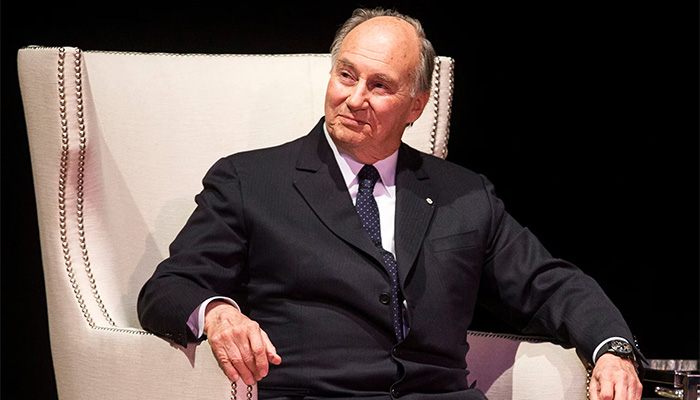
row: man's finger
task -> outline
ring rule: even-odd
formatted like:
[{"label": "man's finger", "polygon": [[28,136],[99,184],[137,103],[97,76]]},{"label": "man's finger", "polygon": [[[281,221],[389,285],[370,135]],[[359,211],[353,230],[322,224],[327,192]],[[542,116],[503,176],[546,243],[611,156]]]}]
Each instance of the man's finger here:
[{"label": "man's finger", "polygon": [[249,353],[246,363],[254,374],[256,380],[259,380],[268,375],[269,367],[267,356],[266,345],[263,338],[262,332],[257,323],[253,323],[248,334],[249,345],[247,349]]},{"label": "man's finger", "polygon": [[232,363],[232,360],[227,351],[224,345],[219,342],[218,340],[214,340],[210,338],[209,342],[216,359],[220,367],[224,372],[227,377],[232,381],[237,381],[240,379],[240,375],[237,370]]},{"label": "man's finger", "polygon": [[599,386],[597,380],[592,377],[591,376],[588,389],[589,399],[592,400],[599,400],[598,391],[599,393]]},{"label": "man's finger", "polygon": [[219,364],[221,368],[224,372],[228,379],[234,382],[238,381],[241,378],[237,371],[229,360],[224,361],[226,362],[219,362]]},{"label": "man's finger", "polygon": [[231,355],[230,360],[230,364],[235,368],[239,375],[241,380],[248,385],[254,385],[257,380],[254,375],[254,374],[248,366],[249,362],[246,362],[239,349],[237,346],[232,346],[229,351]]},{"label": "man's finger", "polygon": [[267,360],[271,363],[277,365],[281,363],[282,359],[277,353],[275,346],[273,345],[265,331],[261,331],[263,340],[266,348],[267,356]]},{"label": "man's finger", "polygon": [[615,393],[615,387],[611,381],[606,379],[602,382],[599,382],[600,387],[599,392],[599,400],[613,400]]},{"label": "man's finger", "polygon": [[625,387],[621,388],[619,392],[615,393],[627,393],[627,399],[632,400],[639,400],[642,395],[643,388],[641,384],[638,379],[633,379],[637,376],[635,374],[632,379],[628,379],[625,383]]},{"label": "man's finger", "polygon": [[632,400],[638,400],[639,398],[636,394],[636,385],[630,382],[628,385],[627,390],[627,399]]}]

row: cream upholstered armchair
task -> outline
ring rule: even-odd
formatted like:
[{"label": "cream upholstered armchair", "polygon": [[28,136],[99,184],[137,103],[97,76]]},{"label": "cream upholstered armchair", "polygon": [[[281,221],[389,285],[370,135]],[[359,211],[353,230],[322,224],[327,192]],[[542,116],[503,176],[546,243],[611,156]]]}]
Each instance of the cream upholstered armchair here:
[{"label": "cream upholstered armchair", "polygon": [[[219,399],[256,397],[256,388],[229,382],[220,370],[206,343],[183,349],[140,329],[136,314],[136,300],[140,288],[167,253],[168,246],[194,208],[193,198],[207,169],[221,156],[244,150],[280,144],[307,133],[323,113],[323,100],[330,67],[329,55],[195,55],[82,51],[76,48],[27,47],[18,52],[19,75],[31,152],[48,308],[51,346],[58,392],[61,398]],[[545,342],[471,332],[469,336],[472,347],[468,360],[480,387],[493,399],[585,398],[586,371],[573,351]],[[453,84],[453,59],[439,56],[434,73],[432,102],[403,138],[410,145],[440,157],[446,157]]]}]

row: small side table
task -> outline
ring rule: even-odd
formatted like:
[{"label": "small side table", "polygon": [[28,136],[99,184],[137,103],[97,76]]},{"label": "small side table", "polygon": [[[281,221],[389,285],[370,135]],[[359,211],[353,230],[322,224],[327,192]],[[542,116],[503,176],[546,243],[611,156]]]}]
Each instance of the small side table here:
[{"label": "small side table", "polygon": [[684,400],[698,400],[700,388],[700,372],[698,366],[698,360],[649,360],[650,364],[650,368],[646,370],[643,379],[645,386],[651,383],[654,387],[654,393],[662,398],[668,398]]}]

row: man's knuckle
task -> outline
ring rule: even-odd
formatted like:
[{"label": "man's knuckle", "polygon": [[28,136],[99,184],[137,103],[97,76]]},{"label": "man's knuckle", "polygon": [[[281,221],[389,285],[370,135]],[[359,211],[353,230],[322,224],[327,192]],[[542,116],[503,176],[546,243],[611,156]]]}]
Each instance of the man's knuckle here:
[{"label": "man's knuckle", "polygon": [[230,334],[233,335],[237,335],[244,331],[244,329],[239,325],[235,325],[237,326],[232,326],[226,331]]},{"label": "man's knuckle", "polygon": [[254,357],[252,354],[241,355],[241,361],[247,365],[252,364],[253,364],[255,358]]},{"label": "man's knuckle", "polygon": [[221,352],[216,354],[216,358],[218,362],[222,365],[227,365],[231,363],[231,359],[225,352]]},{"label": "man's knuckle", "polygon": [[257,356],[263,355],[266,354],[266,350],[264,345],[261,343],[255,343],[257,344],[251,346],[251,351]]}]

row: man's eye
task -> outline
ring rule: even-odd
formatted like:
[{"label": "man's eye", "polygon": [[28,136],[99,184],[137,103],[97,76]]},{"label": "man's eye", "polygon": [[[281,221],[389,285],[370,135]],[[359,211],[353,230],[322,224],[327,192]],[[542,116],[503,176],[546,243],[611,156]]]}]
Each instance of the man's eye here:
[{"label": "man's eye", "polygon": [[372,85],[373,87],[373,89],[375,89],[381,92],[388,92],[390,91],[390,87],[386,84],[381,82],[377,82]]}]

